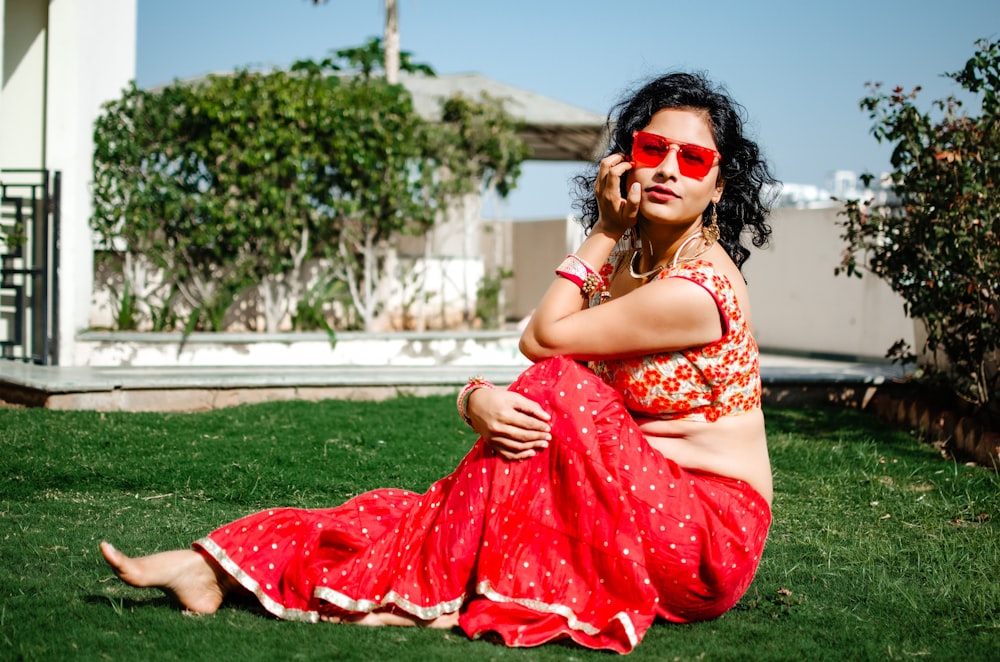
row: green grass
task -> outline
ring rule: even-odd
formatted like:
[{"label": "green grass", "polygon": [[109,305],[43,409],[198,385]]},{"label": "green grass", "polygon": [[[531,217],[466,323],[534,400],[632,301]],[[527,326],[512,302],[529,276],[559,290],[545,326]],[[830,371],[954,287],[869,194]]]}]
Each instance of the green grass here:
[{"label": "green grass", "polygon": [[[487,641],[470,641],[458,633],[411,629],[376,629],[278,622],[247,608],[225,608],[212,617],[186,617],[156,591],[133,589],[114,579],[99,557],[97,542],[106,538],[133,555],[184,546],[223,522],[267,506],[326,507],[373,487],[396,486],[421,491],[455,465],[474,440],[454,412],[451,397],[403,398],[380,403],[339,402],[266,404],[198,414],[110,414],[0,408],[0,551],[0,659],[495,660],[599,660],[611,656],[557,643],[533,649],[509,649]],[[762,566],[748,594],[731,612],[712,622],[684,626],[656,623],[629,660],[807,660],[928,659],[997,660],[1000,649],[1000,481],[991,470],[952,463],[906,434],[892,430],[870,416],[840,409],[769,409],[768,424],[776,487],[775,519]]]}]

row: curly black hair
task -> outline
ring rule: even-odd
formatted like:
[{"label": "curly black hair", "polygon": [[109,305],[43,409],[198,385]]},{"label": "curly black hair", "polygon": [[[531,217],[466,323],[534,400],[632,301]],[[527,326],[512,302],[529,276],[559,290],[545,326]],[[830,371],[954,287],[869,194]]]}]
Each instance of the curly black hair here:
[{"label": "curly black hair", "polygon": [[[721,158],[720,175],[725,182],[725,189],[717,208],[721,244],[738,267],[742,268],[751,253],[741,240],[745,230],[751,235],[753,246],[760,248],[767,245],[771,230],[766,220],[777,184],[756,143],[744,135],[745,109],[733,100],[726,91],[698,73],[668,73],[650,81],[618,102],[608,115],[607,130],[610,137],[607,155],[614,153],[631,154],[633,133],[646,127],[656,112],[665,109],[676,109],[702,111],[706,113]],[[588,232],[598,220],[598,208],[594,190],[598,167],[595,163],[588,171],[575,177],[576,197],[573,208],[580,212],[580,219]]]}]

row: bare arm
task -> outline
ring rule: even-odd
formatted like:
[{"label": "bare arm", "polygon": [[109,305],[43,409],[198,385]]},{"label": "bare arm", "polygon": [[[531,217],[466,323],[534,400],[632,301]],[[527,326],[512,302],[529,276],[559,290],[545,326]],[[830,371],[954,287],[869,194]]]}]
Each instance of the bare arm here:
[{"label": "bare arm", "polygon": [[[621,177],[632,167],[622,154],[612,154],[601,161],[595,188],[599,201],[600,218],[576,253],[579,258],[597,268],[607,260],[615,246],[626,230],[635,224],[641,193],[637,184],[628,191],[627,199],[622,197],[620,191]],[[577,286],[568,280],[556,277],[532,315],[530,320],[522,335],[520,346],[521,352],[533,362],[557,354],[551,350],[558,344],[552,337],[553,326],[586,310],[586,305]]]},{"label": "bare arm", "polygon": [[[721,336],[722,328],[716,303],[704,288],[683,279],[663,279],[655,281],[596,307],[588,308],[577,285],[564,278],[555,277],[522,334],[519,348],[528,359],[535,361],[559,355],[568,355],[580,360],[615,357],[677,350],[710,343]],[[601,216],[575,255],[596,268],[605,262],[626,230],[635,224],[641,195],[640,185],[634,184],[624,199],[620,193],[620,179],[632,166],[619,155],[612,155],[602,160],[596,187]]]},{"label": "bare arm", "polygon": [[537,311],[521,339],[521,349],[529,359],[535,361],[558,355],[569,355],[580,360],[638,355],[681,350],[710,343],[722,337],[723,327],[716,302],[703,287],[684,279],[670,278],[653,282],[599,306],[574,312],[555,319],[544,317],[536,321]]}]

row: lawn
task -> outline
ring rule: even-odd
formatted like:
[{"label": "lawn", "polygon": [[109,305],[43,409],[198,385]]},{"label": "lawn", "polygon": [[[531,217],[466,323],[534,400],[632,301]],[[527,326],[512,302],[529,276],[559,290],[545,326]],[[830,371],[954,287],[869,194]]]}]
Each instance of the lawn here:
[{"label": "lawn", "polygon": [[[302,624],[276,621],[246,607],[227,607],[210,617],[186,617],[156,591],[131,588],[116,580],[100,559],[96,544],[106,538],[128,553],[139,554],[186,545],[225,521],[268,506],[325,507],[374,487],[395,486],[421,491],[453,467],[475,439],[459,420],[450,397],[404,397],[383,402],[273,403],[195,414],[96,413],[0,408],[0,535],[3,541],[0,569],[0,659],[371,660],[599,660],[612,656],[558,643],[533,649],[508,649],[488,641],[470,641],[458,632]],[[766,410],[776,486],[775,519],[762,566],[746,597],[717,621],[691,625],[655,624],[628,660],[797,660],[928,659],[997,660],[1000,652],[1000,480],[992,470],[954,463],[920,442],[866,414],[834,408],[770,409]]]}]

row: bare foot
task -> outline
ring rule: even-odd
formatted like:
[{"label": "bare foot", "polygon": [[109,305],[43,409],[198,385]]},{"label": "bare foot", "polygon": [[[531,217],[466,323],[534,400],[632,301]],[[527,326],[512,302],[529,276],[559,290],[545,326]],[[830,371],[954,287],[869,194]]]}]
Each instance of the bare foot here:
[{"label": "bare foot", "polygon": [[458,625],[459,618],[457,612],[442,615],[436,618],[428,620],[420,619],[409,614],[392,611],[376,611],[354,616],[346,616],[342,617],[330,616],[321,617],[322,621],[326,622],[367,626],[374,627],[388,626],[407,627],[425,627],[435,629],[452,629]]},{"label": "bare foot", "polygon": [[194,613],[213,614],[220,606],[230,583],[227,576],[217,570],[199,553],[193,550],[175,550],[134,558],[128,557],[106,542],[102,542],[100,546],[103,557],[118,577],[131,586],[157,588],[177,599],[184,608]]}]

